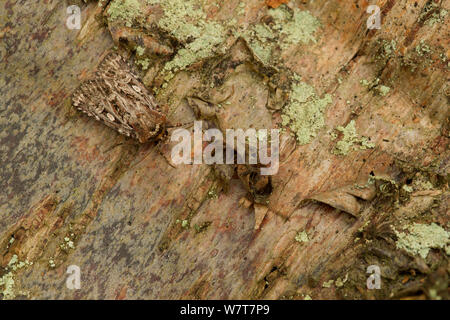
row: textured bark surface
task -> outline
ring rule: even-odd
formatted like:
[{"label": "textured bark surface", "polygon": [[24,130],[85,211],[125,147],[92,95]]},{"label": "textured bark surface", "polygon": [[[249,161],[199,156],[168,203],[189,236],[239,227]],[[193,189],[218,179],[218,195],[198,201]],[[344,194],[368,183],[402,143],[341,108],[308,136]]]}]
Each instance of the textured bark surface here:
[{"label": "textured bark surface", "polygon": [[[449,15],[440,14],[443,7],[450,11],[449,1],[378,1],[382,14],[382,29],[369,31],[366,27],[368,1],[289,1],[289,9],[307,10],[322,23],[315,33],[316,42],[294,44],[277,52],[277,63],[263,63],[245,40],[226,34],[224,50],[204,58],[170,78],[163,79],[160,71],[185,44],[153,26],[165,10],[157,6],[146,7],[146,20],[129,25],[110,22],[97,2],[78,3],[82,10],[82,30],[70,30],[65,26],[67,1],[52,0],[28,2],[11,0],[0,2],[0,182],[0,277],[9,274],[14,278],[12,297],[38,299],[272,299],[405,298],[448,298],[449,263],[445,248],[430,250],[426,259],[397,248],[397,230],[413,222],[427,224],[436,223],[448,231],[449,117]],[[198,118],[207,119],[219,128],[281,128],[281,113],[289,98],[293,72],[314,88],[318,97],[330,94],[332,101],[323,112],[325,121],[308,144],[298,144],[287,127],[281,136],[279,172],[272,177],[272,192],[266,205],[253,203],[243,182],[235,176],[229,181],[221,180],[218,168],[206,165],[169,166],[170,148],[169,142],[140,144],[79,113],[71,105],[70,96],[94,71],[103,55],[117,46],[124,51],[131,48],[129,60],[136,62],[144,83],[151,90],[157,88],[157,102],[170,107],[169,122],[182,124]],[[233,18],[244,28],[267,21],[267,2],[260,0],[246,0],[242,15],[236,16],[240,1],[201,1],[208,20],[221,22]],[[375,148],[356,148],[345,155],[334,153],[337,142],[345,138],[336,127],[346,127],[353,119],[359,136],[369,137]],[[379,264],[382,274],[382,290],[366,290],[366,267]],[[82,273],[80,291],[65,288],[67,266],[78,265]],[[140,44],[151,61],[148,70],[139,69],[135,46]],[[34,262],[13,272],[7,267],[15,255],[19,261]],[[377,80],[391,90],[384,95],[378,82],[362,86],[361,80]],[[204,100],[217,108],[201,107]],[[306,232],[306,243],[299,235]],[[5,298],[5,286],[0,291]]]}]

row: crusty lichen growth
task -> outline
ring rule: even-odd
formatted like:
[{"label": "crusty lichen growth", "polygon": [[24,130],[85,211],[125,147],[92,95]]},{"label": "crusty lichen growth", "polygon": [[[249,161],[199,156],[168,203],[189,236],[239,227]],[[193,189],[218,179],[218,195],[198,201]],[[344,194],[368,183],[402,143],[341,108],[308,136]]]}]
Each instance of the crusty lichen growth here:
[{"label": "crusty lichen growth", "polygon": [[[14,277],[16,272],[21,269],[25,267],[34,264],[27,260],[23,261],[19,261],[18,257],[17,255],[13,255],[5,269],[5,273],[0,277],[0,292],[4,300],[10,300],[15,298],[17,294],[14,289],[15,283]],[[18,294],[23,295],[29,295],[25,292],[18,292]]]},{"label": "crusty lichen growth", "polygon": [[282,36],[280,45],[282,49],[286,49],[293,44],[303,43],[306,44],[310,42],[316,43],[315,33],[321,24],[317,18],[313,16],[307,11],[302,11],[298,8],[294,8],[292,17],[284,5],[277,8],[278,9],[269,10],[269,14],[273,17],[275,22],[274,29],[281,33]]},{"label": "crusty lichen growth", "polygon": [[446,17],[448,13],[448,11],[443,8],[438,5],[440,4],[433,2],[435,1],[428,1],[418,19],[418,21],[424,21],[424,24],[431,26],[432,26],[437,23],[444,23]]},{"label": "crusty lichen growth", "polygon": [[152,5],[160,5],[164,11],[164,15],[158,22],[158,27],[167,32],[186,46],[179,50],[174,58],[165,65],[164,70],[166,73],[166,80],[170,80],[173,76],[173,73],[184,69],[196,62],[214,55],[225,40],[226,30],[225,26],[215,21],[208,21],[199,1],[191,0],[148,0],[147,2]]},{"label": "crusty lichen growth", "polygon": [[243,37],[246,41],[255,56],[265,64],[271,64],[272,60],[272,53],[275,47],[276,43],[274,41],[277,35],[275,33],[271,28],[264,24],[257,24],[242,34]]},{"label": "crusty lichen growth", "polygon": [[414,223],[405,228],[404,232],[395,231],[398,238],[396,245],[398,249],[403,249],[413,255],[420,255],[424,260],[427,256],[431,248],[440,248],[445,249],[447,254],[449,253],[450,239],[449,240],[450,234],[437,224],[433,223],[429,225],[425,224]]},{"label": "crusty lichen growth", "polygon": [[295,79],[291,91],[288,105],[283,109],[282,120],[282,126],[288,126],[296,137],[299,144],[303,145],[309,143],[316,135],[318,130],[325,125],[324,115],[323,114],[326,106],[332,102],[331,95],[325,94],[323,98],[318,97],[313,87],[306,83],[301,81],[299,77],[295,75]]},{"label": "crusty lichen growth", "polygon": [[268,14],[273,17],[274,23],[269,25],[265,24],[257,24],[242,33],[242,37],[246,40],[253,53],[265,64],[273,64],[273,52],[278,45],[281,50],[285,50],[293,45],[302,44],[307,44],[310,42],[316,43],[315,33],[321,24],[317,18],[313,16],[307,11],[302,11],[298,8],[294,8],[292,13],[288,11],[286,6],[283,5],[275,9],[268,10]]},{"label": "crusty lichen growth", "polygon": [[307,235],[306,231],[301,231],[303,232],[298,232],[296,236],[295,237],[295,241],[296,241],[300,243],[304,243],[309,242],[308,233]]},{"label": "crusty lichen growth", "polygon": [[365,79],[364,79],[360,81],[361,85],[365,86],[370,90],[372,90],[376,92],[380,95],[382,96],[386,96],[390,91],[390,87],[380,84],[381,79],[377,78],[370,82]]},{"label": "crusty lichen growth", "polygon": [[322,286],[324,288],[332,288],[330,287],[334,284],[334,280],[332,279],[331,279],[330,280],[323,283]]},{"label": "crusty lichen growth", "polygon": [[126,26],[131,27],[136,17],[141,16],[141,3],[137,0],[113,0],[107,10],[108,16],[108,20],[111,22],[119,20],[125,21]]},{"label": "crusty lichen growth", "polygon": [[357,134],[354,120],[351,120],[346,127],[339,126],[335,129],[343,134],[343,136],[341,140],[337,142],[335,147],[333,153],[337,155],[347,155],[351,151],[356,149],[355,145],[359,145],[359,149],[363,150],[367,149],[371,149],[375,147],[375,144],[370,142],[367,137],[361,136],[361,137]]}]

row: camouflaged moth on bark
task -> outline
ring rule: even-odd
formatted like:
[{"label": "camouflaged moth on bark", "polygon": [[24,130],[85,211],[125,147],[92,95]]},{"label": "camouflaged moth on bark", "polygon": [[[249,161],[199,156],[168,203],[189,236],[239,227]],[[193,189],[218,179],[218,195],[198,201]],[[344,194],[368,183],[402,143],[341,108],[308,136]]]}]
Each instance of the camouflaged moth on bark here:
[{"label": "camouflaged moth on bark", "polygon": [[166,120],[166,115],[153,96],[141,82],[121,56],[114,52],[110,52],[100,64],[96,73],[94,79],[85,81],[74,93],[72,97],[72,103],[74,107],[117,131],[122,134],[137,139],[142,143],[160,138],[165,130]]}]

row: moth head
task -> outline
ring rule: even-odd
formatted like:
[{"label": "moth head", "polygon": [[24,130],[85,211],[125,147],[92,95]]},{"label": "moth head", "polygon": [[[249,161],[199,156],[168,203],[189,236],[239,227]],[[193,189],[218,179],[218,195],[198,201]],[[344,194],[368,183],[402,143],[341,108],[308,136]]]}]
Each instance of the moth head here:
[{"label": "moth head", "polygon": [[130,125],[134,130],[136,137],[139,141],[139,142],[144,143],[150,140],[155,140],[159,138],[164,130],[166,121],[166,117],[158,112],[153,112],[149,114],[140,113],[131,119],[130,120]]}]

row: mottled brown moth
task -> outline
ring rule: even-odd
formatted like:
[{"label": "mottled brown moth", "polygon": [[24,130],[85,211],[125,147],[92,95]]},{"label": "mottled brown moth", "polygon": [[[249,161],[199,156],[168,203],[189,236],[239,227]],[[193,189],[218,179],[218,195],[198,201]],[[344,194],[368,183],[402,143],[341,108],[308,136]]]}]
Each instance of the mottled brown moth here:
[{"label": "mottled brown moth", "polygon": [[166,116],[164,111],[158,104],[153,96],[141,82],[122,57],[118,53],[110,52],[101,62],[93,79],[88,80],[82,83],[72,96],[72,103],[74,107],[117,131],[122,134],[137,139],[142,143],[160,138],[165,129],[166,123]]}]

